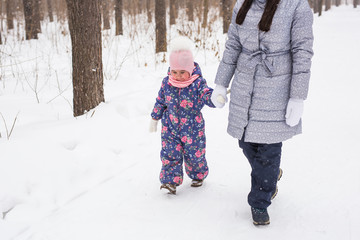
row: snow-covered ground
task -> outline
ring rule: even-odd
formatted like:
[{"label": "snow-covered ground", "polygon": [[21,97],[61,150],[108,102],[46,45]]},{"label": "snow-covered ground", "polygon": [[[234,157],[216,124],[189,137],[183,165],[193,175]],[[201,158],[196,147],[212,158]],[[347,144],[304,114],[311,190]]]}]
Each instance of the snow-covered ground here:
[{"label": "snow-covered ground", "polygon": [[[58,33],[62,27],[55,23],[45,25],[38,41],[17,42],[17,32],[10,32],[6,44],[1,46],[0,117],[0,240],[28,240],[131,239],[333,239],[360,239],[359,217],[360,213],[360,107],[360,72],[359,68],[360,40],[360,9],[354,9],[350,6],[341,6],[323,14],[321,18],[315,17],[314,29],[315,39],[311,85],[303,119],[304,133],[284,143],[282,166],[284,174],[279,184],[279,194],[269,209],[271,224],[265,227],[253,227],[247,197],[250,186],[250,167],[234,139],[226,133],[228,109],[212,109],[205,107],[203,113],[206,121],[207,155],[210,173],[203,187],[195,189],[190,187],[190,180],[186,177],[176,196],[169,195],[159,190],[160,152],[160,133],[148,134],[149,116],[162,79],[166,75],[167,64],[155,63],[157,57],[153,54],[152,27],[140,37],[113,37],[113,33],[104,33],[105,102],[87,114],[77,118],[72,118],[71,59],[71,47],[69,37]],[[196,50],[196,57],[210,86],[214,86],[213,81],[219,61],[214,50]],[[215,44],[222,51],[226,36],[218,32],[219,45],[212,39],[208,45]],[[16,123],[10,136],[10,130],[16,118]]]}]

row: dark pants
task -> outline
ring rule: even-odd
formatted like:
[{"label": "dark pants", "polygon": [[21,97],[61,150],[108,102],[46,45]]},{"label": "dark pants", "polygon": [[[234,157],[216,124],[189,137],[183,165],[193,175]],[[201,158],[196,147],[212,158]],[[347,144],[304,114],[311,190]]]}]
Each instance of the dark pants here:
[{"label": "dark pants", "polygon": [[251,176],[251,191],[248,196],[248,202],[250,206],[258,208],[267,208],[271,203],[271,198],[276,190],[277,179],[279,174],[279,170],[280,164],[282,143],[266,144],[261,144],[248,142],[244,142],[244,137],[239,141],[239,145],[242,149],[244,154],[247,158],[250,164],[252,169]]}]

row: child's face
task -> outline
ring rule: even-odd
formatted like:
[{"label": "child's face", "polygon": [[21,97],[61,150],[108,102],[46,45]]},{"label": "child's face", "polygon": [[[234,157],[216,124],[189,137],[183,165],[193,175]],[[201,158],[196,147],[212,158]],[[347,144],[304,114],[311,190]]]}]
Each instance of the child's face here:
[{"label": "child's face", "polygon": [[185,70],[171,70],[171,76],[177,80],[180,81],[185,81],[189,79],[190,77],[190,73]]}]

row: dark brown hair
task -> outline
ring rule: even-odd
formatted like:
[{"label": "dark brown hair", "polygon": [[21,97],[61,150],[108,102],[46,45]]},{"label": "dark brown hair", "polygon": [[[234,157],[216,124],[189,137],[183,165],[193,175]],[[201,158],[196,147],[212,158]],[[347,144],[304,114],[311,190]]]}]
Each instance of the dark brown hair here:
[{"label": "dark brown hair", "polygon": [[[264,11],[261,19],[258,25],[258,26],[261,31],[268,32],[270,29],[272,23],[273,17],[277,9],[278,3],[279,5],[280,0],[266,0],[266,3]],[[245,0],[242,5],[237,15],[236,19],[236,23],[240,25],[243,23],[250,8],[253,2],[253,0]]]}]

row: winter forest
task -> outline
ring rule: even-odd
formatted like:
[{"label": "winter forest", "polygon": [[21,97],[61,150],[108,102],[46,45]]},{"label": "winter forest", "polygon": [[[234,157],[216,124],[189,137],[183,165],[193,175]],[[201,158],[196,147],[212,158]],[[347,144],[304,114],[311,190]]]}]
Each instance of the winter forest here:
[{"label": "winter forest", "polygon": [[312,63],[309,95],[305,102],[303,120],[303,133],[284,143],[281,166],[284,173],[279,185],[278,195],[270,207],[271,225],[261,228],[253,226],[247,200],[250,184],[250,167],[237,142],[226,132],[229,110],[227,105],[221,109],[203,108],[202,112],[206,123],[206,154],[210,172],[203,186],[197,189],[189,187],[191,179],[185,178],[175,197],[159,190],[161,128],[155,133],[149,133],[150,115],[162,81],[169,67],[169,47],[172,39],[182,35],[193,42],[194,60],[198,62],[209,87],[215,87],[214,79],[224,51],[235,0],[0,0],[0,240],[157,239],[312,239],[351,240],[360,239],[358,220],[360,212],[360,159],[357,150],[360,143],[359,108],[360,0],[308,0],[314,15],[314,55]]}]

